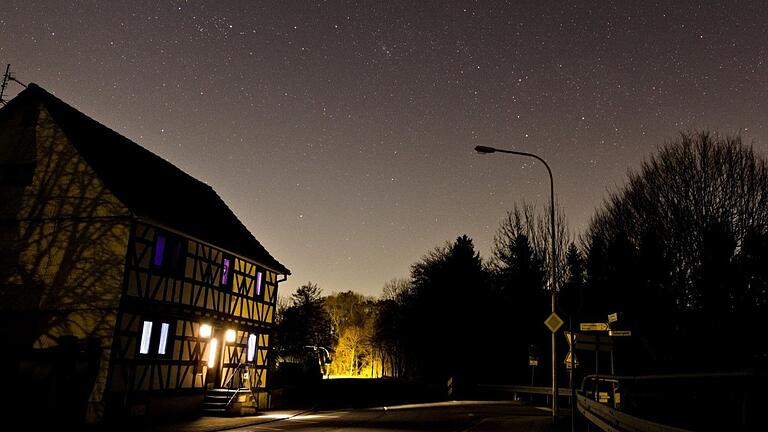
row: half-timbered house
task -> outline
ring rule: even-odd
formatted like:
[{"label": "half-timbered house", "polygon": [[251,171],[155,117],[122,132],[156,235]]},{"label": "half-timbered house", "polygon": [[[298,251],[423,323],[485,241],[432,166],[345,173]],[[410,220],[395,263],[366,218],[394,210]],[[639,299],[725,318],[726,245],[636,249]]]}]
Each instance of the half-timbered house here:
[{"label": "half-timbered house", "polygon": [[267,357],[278,286],[291,273],[258,242],[212,189],[159,157],[71,107],[33,83],[0,110],[0,339],[8,349],[2,360],[3,372],[14,371],[11,384],[32,390],[26,402],[35,401],[35,411],[63,405],[92,421],[127,415],[179,414],[204,408],[250,410],[267,406]]}]

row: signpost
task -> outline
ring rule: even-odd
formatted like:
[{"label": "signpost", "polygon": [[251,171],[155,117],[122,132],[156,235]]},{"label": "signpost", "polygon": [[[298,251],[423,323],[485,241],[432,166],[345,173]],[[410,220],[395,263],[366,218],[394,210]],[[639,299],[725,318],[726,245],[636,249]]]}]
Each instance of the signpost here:
[{"label": "signpost", "polygon": [[[631,330],[611,330],[610,325],[617,322],[619,318],[619,313],[615,312],[607,316],[607,323],[580,323],[580,331],[599,332],[608,332],[607,336],[593,335],[580,335],[575,343],[573,348],[577,350],[587,350],[595,352],[595,373],[599,375],[599,365],[600,351],[610,352],[611,368],[611,374],[614,375],[613,337],[628,337],[632,335]],[[595,391],[599,401],[604,403],[608,401],[608,393],[598,392],[597,381]],[[620,400],[620,395],[617,394],[615,384],[612,385],[616,399]],[[575,364],[578,365],[578,360]]]},{"label": "signpost", "polygon": [[610,352],[613,348],[613,341],[610,337],[580,334],[576,334],[575,350],[592,351],[599,351]]},{"label": "signpost", "polygon": [[574,350],[575,352],[574,346],[576,342],[578,335],[569,331],[564,331],[565,338],[569,346],[569,351],[566,356],[565,361],[566,369],[571,370],[574,368],[578,368],[579,364],[578,359],[575,355]]}]

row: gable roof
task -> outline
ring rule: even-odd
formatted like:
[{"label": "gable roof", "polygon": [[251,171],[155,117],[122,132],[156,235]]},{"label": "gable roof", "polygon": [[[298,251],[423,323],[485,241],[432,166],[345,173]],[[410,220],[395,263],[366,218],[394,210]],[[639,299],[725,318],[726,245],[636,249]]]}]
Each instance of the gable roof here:
[{"label": "gable roof", "polygon": [[75,109],[35,84],[30,85],[0,110],[0,113],[18,109],[36,108],[42,104],[82,156],[94,170],[110,191],[137,216],[155,222],[248,258],[282,274],[291,274],[289,270],[272,256],[248,230],[210,186],[194,178],[172,164]]}]

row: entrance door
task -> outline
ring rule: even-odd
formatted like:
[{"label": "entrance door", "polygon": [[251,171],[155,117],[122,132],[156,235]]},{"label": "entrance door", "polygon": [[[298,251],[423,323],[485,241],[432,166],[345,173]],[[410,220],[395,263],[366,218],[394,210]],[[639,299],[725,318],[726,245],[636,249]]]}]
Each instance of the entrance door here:
[{"label": "entrance door", "polygon": [[208,388],[221,388],[220,384],[222,379],[224,347],[223,334],[218,334],[214,331],[209,341],[207,363],[206,386]]}]

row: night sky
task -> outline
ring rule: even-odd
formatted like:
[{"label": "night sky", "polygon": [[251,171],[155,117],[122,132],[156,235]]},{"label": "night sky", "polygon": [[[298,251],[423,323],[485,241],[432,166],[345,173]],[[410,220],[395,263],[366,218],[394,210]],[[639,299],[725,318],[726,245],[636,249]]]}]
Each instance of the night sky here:
[{"label": "night sky", "polygon": [[[607,193],[623,185],[626,172],[681,131],[708,129],[741,136],[763,153],[768,149],[768,4],[765,0],[721,2],[649,1],[392,1],[215,1],[3,1],[0,10],[0,64],[10,63],[19,81],[37,83],[80,110],[212,186],[268,250],[293,271],[283,294],[311,279],[327,293],[351,290],[377,296],[386,280],[409,275],[409,266],[432,248],[465,233],[471,236],[485,258],[500,220],[515,202],[526,200],[543,207],[549,200],[549,184],[544,167],[530,160],[509,155],[476,155],[475,144],[535,152],[551,163],[556,194],[576,235],[583,230]],[[12,83],[7,91],[11,97],[22,89]]]}]

